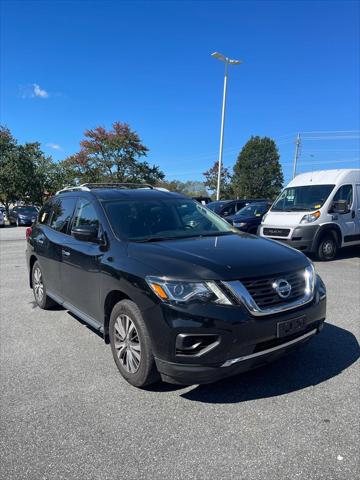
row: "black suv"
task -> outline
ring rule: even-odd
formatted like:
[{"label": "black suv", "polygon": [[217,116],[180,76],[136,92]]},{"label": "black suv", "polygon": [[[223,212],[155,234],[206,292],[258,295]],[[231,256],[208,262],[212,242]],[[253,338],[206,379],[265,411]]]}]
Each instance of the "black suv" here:
[{"label": "black suv", "polygon": [[197,202],[179,194],[162,191],[142,185],[137,188],[122,184],[108,185],[86,184],[80,187],[68,188],[55,195],[40,211],[36,222],[28,233],[27,256],[30,283],[38,306],[46,309],[56,301],[102,333],[106,343],[110,343],[115,362],[123,377],[135,386],[142,387],[161,379],[171,383],[190,384],[208,383],[259,366],[309,339],[321,330],[325,318],[326,302],[325,287],[310,261],[301,253],[280,243],[240,232],[211,211]]}]

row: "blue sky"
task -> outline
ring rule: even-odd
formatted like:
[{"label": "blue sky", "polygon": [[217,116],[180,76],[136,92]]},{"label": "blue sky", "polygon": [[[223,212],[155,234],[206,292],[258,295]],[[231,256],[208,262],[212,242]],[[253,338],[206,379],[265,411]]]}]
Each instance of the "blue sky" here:
[{"label": "blue sky", "polygon": [[202,179],[202,173],[217,160],[223,75],[223,64],[209,56],[215,50],[244,61],[242,65],[230,68],[224,151],[224,163],[231,168],[240,149],[252,134],[273,137],[278,143],[286,181],[290,178],[295,132],[330,132],[325,134],[305,133],[298,171],[325,168],[354,168],[359,166],[359,77],[360,65],[359,36],[359,3],[354,1],[220,1],[145,2],[105,1],[2,1],[1,50],[1,123],[6,124],[20,141],[40,141],[45,152],[59,160],[77,151],[84,130],[99,125],[110,127],[113,121],[128,122],[150,149],[148,160],[159,165],[170,179]]}]

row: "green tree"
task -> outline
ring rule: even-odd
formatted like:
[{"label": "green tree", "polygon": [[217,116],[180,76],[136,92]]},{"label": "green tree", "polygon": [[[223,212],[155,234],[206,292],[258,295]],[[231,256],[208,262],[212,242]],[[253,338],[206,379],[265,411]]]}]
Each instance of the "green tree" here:
[{"label": "green tree", "polygon": [[165,180],[158,182],[157,186],[161,187],[166,188],[171,191],[187,195],[191,197],[196,196],[209,196],[205,186],[203,182],[199,181],[194,181],[188,180],[190,181],[183,182],[179,180],[173,180],[169,181]]},{"label": "green tree", "polygon": [[46,157],[42,151],[39,143],[26,143],[20,146],[7,127],[0,127],[0,199],[8,211],[10,204],[19,201],[41,205],[46,194],[53,194],[58,189],[62,187],[64,178],[64,169],[62,165],[54,162],[51,157]]},{"label": "green tree", "polygon": [[109,131],[102,127],[97,127],[84,133],[85,138],[80,142],[81,150],[77,153],[67,158],[66,163],[69,168],[73,170],[79,183],[88,182],[104,181],[125,182],[145,182],[153,184],[164,178],[164,173],[155,165],[151,166],[148,162],[139,160],[147,154],[148,148],[143,145],[137,133],[130,129],[129,125],[118,122],[115,122]]},{"label": "green tree", "polygon": [[[231,176],[229,172],[228,168],[224,167],[222,163],[221,169],[220,190],[220,198],[227,199],[232,197],[231,180]],[[205,180],[204,184],[207,188],[213,192],[216,192],[217,190],[218,173],[219,169],[218,165],[218,161],[215,161],[214,165],[210,169],[203,173]]]},{"label": "green tree", "polygon": [[265,198],[274,199],[282,188],[283,182],[283,175],[281,166],[279,161],[280,157],[275,143],[271,138],[267,137],[252,136],[242,149],[235,164],[232,179],[232,188],[235,195],[239,198]]}]

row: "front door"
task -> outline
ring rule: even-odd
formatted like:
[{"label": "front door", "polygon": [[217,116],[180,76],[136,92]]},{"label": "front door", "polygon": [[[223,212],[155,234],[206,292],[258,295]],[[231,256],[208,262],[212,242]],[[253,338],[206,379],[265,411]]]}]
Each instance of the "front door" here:
[{"label": "front door", "polygon": [[[96,320],[102,322],[102,313],[100,305],[100,284],[101,280],[100,269],[100,264],[104,254],[99,243],[88,242],[76,239],[72,236],[68,236],[62,248],[61,285],[63,299],[81,311]],[[72,226],[93,225],[100,229],[99,218],[93,203],[88,199],[84,198],[80,198],[77,203]]]},{"label": "front door", "polygon": [[353,191],[353,187],[350,183],[346,185],[342,185],[337,191],[334,196],[333,201],[338,201],[343,200],[347,202],[348,209],[348,213],[340,214],[336,214],[338,224],[341,230],[343,239],[343,246],[352,244],[355,238],[356,228],[355,229],[356,215],[355,207],[356,203],[355,196]]}]

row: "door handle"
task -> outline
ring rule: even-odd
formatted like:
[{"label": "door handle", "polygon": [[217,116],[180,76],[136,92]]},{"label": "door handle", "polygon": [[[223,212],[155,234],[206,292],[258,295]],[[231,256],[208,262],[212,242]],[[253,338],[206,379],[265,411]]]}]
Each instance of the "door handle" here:
[{"label": "door handle", "polygon": [[43,243],[44,245],[44,239],[43,238],[39,238],[38,240],[37,238],[37,242],[42,245]]},{"label": "door handle", "polygon": [[62,249],[62,255],[68,257],[70,256],[70,252],[66,250]]}]

